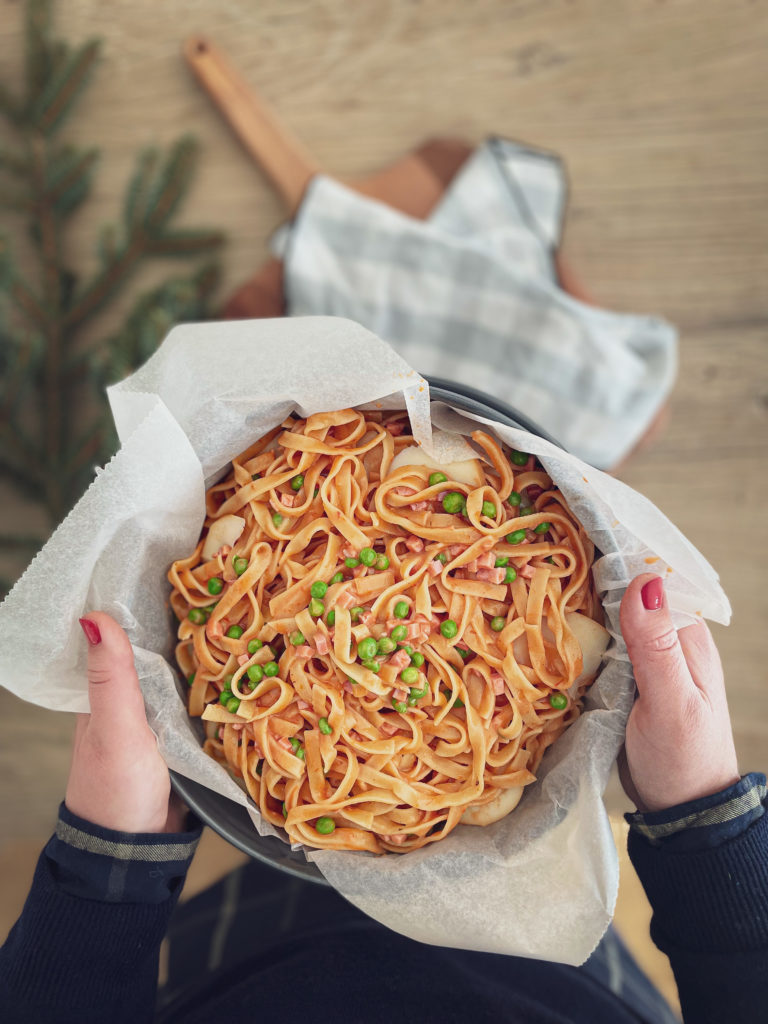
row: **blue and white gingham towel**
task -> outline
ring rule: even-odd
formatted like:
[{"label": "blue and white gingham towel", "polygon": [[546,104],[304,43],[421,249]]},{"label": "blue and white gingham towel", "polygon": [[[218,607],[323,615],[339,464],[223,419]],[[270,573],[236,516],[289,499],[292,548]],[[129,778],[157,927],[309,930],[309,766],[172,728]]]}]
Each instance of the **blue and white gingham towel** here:
[{"label": "blue and white gingham towel", "polygon": [[676,370],[676,331],[657,318],[612,313],[591,307],[566,294],[558,285],[553,259],[560,240],[566,193],[564,169],[556,156],[493,138],[469,157],[428,219],[417,220],[322,176],[313,180],[292,226],[275,240],[275,249],[285,260],[285,290],[288,315],[334,315],[358,321],[387,341],[420,372],[462,382],[501,399],[545,428],[571,452],[602,469],[617,464],[642,436],[672,388]]}]

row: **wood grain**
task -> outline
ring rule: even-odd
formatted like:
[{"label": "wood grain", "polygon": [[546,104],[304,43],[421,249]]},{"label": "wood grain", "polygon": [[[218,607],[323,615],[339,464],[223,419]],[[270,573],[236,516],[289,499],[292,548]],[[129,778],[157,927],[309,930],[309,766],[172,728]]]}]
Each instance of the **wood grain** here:
[{"label": "wood grain", "polygon": [[[567,161],[572,184],[564,252],[605,307],[667,316],[681,331],[680,376],[672,399],[670,427],[659,442],[624,468],[622,477],[656,501],[717,567],[734,607],[733,625],[715,632],[722,653],[742,770],[768,768],[768,691],[765,686],[768,556],[766,504],[768,261],[768,91],[765,87],[768,5],[759,2],[567,0],[380,0],[353,4],[343,0],[223,0],[219,3],[135,0],[70,0],[59,5],[59,24],[73,40],[99,33],[104,39],[103,62],[70,130],[74,140],[103,146],[95,200],[80,213],[72,241],[74,259],[93,267],[95,230],[116,214],[137,148],[192,130],[203,143],[202,165],[183,219],[229,231],[223,295],[247,277],[265,257],[270,233],[282,219],[279,201],[193,82],[180,56],[181,37],[196,31],[210,33],[326,170],[345,178],[372,173],[432,134],[479,140],[493,132],[558,150]],[[4,834],[44,833],[63,787],[70,722],[63,718],[58,741],[44,713],[13,703],[2,727],[8,758],[30,764],[51,744],[59,752],[54,779],[35,780],[33,771],[0,776],[0,825]],[[11,79],[20,62],[21,5],[3,2],[0,20],[0,68]],[[115,324],[120,307],[97,327],[102,333]],[[151,270],[139,282],[148,286],[158,275]],[[25,809],[13,789],[24,785]]]}]

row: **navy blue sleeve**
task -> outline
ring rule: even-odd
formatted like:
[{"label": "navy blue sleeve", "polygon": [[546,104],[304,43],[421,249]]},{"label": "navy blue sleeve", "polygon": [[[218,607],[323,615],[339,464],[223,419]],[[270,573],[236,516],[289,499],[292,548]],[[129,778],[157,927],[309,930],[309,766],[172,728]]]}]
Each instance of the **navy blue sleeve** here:
[{"label": "navy blue sleeve", "polygon": [[720,1024],[732,1021],[741,1024],[764,1024],[768,1017],[768,816],[766,812],[766,777],[753,772],[718,794],[661,812],[627,815],[630,826],[627,849],[654,911],[650,932],[655,943],[669,958],[676,980],[685,1021],[697,1024]]},{"label": "navy blue sleeve", "polygon": [[22,913],[0,951],[0,1020],[21,1024],[141,1024],[153,1020],[160,946],[202,829],[178,834],[129,834],[101,828],[72,815],[62,803],[56,832],[39,857],[33,883]]}]

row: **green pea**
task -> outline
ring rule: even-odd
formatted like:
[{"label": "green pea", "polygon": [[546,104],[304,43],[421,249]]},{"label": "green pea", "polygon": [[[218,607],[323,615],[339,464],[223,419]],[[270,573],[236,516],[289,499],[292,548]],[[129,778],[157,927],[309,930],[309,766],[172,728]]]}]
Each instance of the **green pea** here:
[{"label": "green pea", "polygon": [[247,558],[242,557],[238,557],[233,560],[233,568],[237,576],[241,576],[246,570],[249,563]]},{"label": "green pea", "polygon": [[524,466],[528,461],[529,456],[527,454],[517,451],[513,451],[510,455],[510,459],[512,463],[518,466]]},{"label": "green pea", "polygon": [[399,649],[405,650],[411,658],[414,653],[414,649],[411,645],[407,644],[398,644]]},{"label": "green pea", "polygon": [[495,567],[498,568],[507,566],[509,562],[509,556],[498,556],[495,561]]},{"label": "green pea", "polygon": [[372,637],[367,637],[359,641],[357,649],[358,655],[362,660],[370,660],[377,654],[377,641]]},{"label": "green pea", "polygon": [[417,668],[410,666],[403,669],[400,674],[400,677],[405,684],[409,686],[419,681],[419,672]]},{"label": "green pea", "polygon": [[289,741],[291,745],[294,755],[301,759],[305,759],[305,751],[297,737],[291,737]]},{"label": "green pea", "polygon": [[230,626],[226,633],[226,637],[234,639],[239,639],[242,635],[244,631],[242,627],[238,625]]},{"label": "green pea", "polygon": [[532,506],[527,506],[520,509],[520,513],[519,518],[524,518],[536,514],[536,509]]},{"label": "green pea", "polygon": [[438,485],[436,484],[447,482],[447,477],[444,473],[440,472],[433,472],[429,477],[428,481],[430,486]]},{"label": "green pea", "polygon": [[233,695],[226,703],[225,707],[227,711],[231,713],[235,713],[238,711],[240,704],[240,700]]},{"label": "green pea", "polygon": [[388,569],[390,564],[389,558],[384,554],[379,554],[376,559],[375,568],[382,571]]},{"label": "green pea", "polygon": [[335,831],[336,825],[333,819],[326,816],[318,819],[315,826],[317,832],[322,835],[330,835]]},{"label": "green pea", "polygon": [[248,678],[254,683],[259,683],[263,680],[264,674],[264,668],[260,665],[252,665],[248,667],[247,672]]},{"label": "green pea", "polygon": [[491,629],[495,632],[501,632],[504,628],[506,624],[506,619],[502,616],[497,616],[491,619],[490,625]]},{"label": "green pea", "polygon": [[311,597],[314,598],[320,599],[324,598],[328,589],[328,584],[321,580],[317,580],[311,585],[310,592]]},{"label": "green pea", "polygon": [[448,562],[448,557],[445,552],[439,552],[435,557],[437,561],[444,565]]},{"label": "green pea", "polygon": [[407,627],[404,625],[397,625],[392,630],[390,635],[391,639],[397,643],[406,639],[407,635]]},{"label": "green pea", "polygon": [[515,545],[521,543],[526,538],[526,531],[521,529],[514,531],[506,536],[506,541],[510,544]]},{"label": "green pea", "polygon": [[398,618],[405,618],[408,616],[410,609],[409,604],[405,601],[398,601],[394,607],[394,616]]},{"label": "green pea", "polygon": [[491,518],[495,518],[496,514],[496,505],[489,501],[483,501],[481,511],[482,516]]},{"label": "green pea", "polygon": [[222,682],[225,688],[229,688],[233,680],[233,674],[228,674],[223,677]]},{"label": "green pea", "polygon": [[275,527],[278,528],[280,527],[283,521],[283,517],[281,513],[277,512],[272,513],[272,521]]},{"label": "green pea", "polygon": [[380,666],[378,662],[374,660],[367,659],[360,662],[364,667],[377,675],[380,671]]},{"label": "green pea", "polygon": [[543,534],[549,531],[551,524],[547,522],[542,522],[533,529],[536,534]]},{"label": "green pea", "polygon": [[566,695],[561,693],[555,693],[550,696],[549,701],[550,704],[553,709],[561,710],[566,708],[568,704],[568,699]]},{"label": "green pea", "polygon": [[252,480],[260,479],[261,478],[261,474],[259,473],[254,473],[256,474],[252,474]]},{"label": "green pea", "polygon": [[546,560],[549,564],[554,565],[556,564],[553,557],[549,556]]},{"label": "green pea", "polygon": [[425,656],[420,652],[414,652],[411,656],[411,665],[417,668],[421,668],[424,664],[425,660]]},{"label": "green pea", "polygon": [[411,700],[417,701],[426,697],[429,692],[429,687],[426,683],[422,689],[411,688],[409,698],[409,705]]},{"label": "green pea", "polygon": [[276,677],[279,673],[279,667],[276,661],[269,661],[263,666],[264,670],[264,675],[267,677]]},{"label": "green pea", "polygon": [[331,609],[326,616],[326,622],[329,627],[333,627],[335,624],[336,613],[334,609]]},{"label": "green pea", "polygon": [[445,512],[451,514],[455,514],[461,512],[465,508],[466,500],[463,494],[455,491],[451,491],[446,494],[442,501],[442,505]]},{"label": "green pea", "polygon": [[508,567],[506,570],[504,582],[506,584],[512,583],[517,577],[517,571],[512,567]]},{"label": "green pea", "polygon": [[448,619],[440,624],[440,633],[447,639],[452,639],[458,634],[458,625],[453,619]]},{"label": "green pea", "polygon": [[232,691],[226,687],[225,689],[221,691],[219,698],[219,703],[225,706],[230,699],[232,699],[233,695]]},{"label": "green pea", "polygon": [[247,649],[248,653],[252,655],[258,652],[263,646],[263,642],[258,639],[253,639],[248,642]]},{"label": "green pea", "polygon": [[299,646],[305,644],[305,638],[302,632],[297,630],[291,633],[289,638],[290,642],[293,646]]},{"label": "green pea", "polygon": [[213,603],[209,605],[204,607],[204,611],[205,611],[207,615],[210,615],[213,611],[218,603],[219,602],[213,602]]},{"label": "green pea", "polygon": [[297,492],[303,487],[304,483],[304,478],[303,474],[298,474],[292,478],[290,482],[290,485],[293,490]]},{"label": "green pea", "polygon": [[251,685],[247,680],[241,679],[240,682],[240,689],[245,693],[250,693],[256,687]]},{"label": "green pea", "polygon": [[365,610],[362,606],[353,606],[350,610],[351,622],[357,622]]},{"label": "green pea", "polygon": [[285,819],[286,817],[287,819],[288,811],[285,803],[283,800],[282,805],[282,813]]},{"label": "green pea", "polygon": [[212,595],[216,595],[220,593],[224,587],[224,583],[222,579],[214,576],[207,581],[207,590]]},{"label": "green pea", "polygon": [[195,672],[191,672],[187,677],[187,681],[189,686],[192,686],[194,682],[195,678]]},{"label": "green pea", "polygon": [[520,493],[516,491],[512,491],[508,497],[507,501],[510,506],[516,507],[520,505],[522,498]]},{"label": "green pea", "polygon": [[395,641],[386,636],[382,636],[377,643],[377,650],[380,655],[387,655],[393,652],[396,647]]},{"label": "green pea", "polygon": [[203,624],[206,620],[206,612],[201,608],[191,608],[188,614],[189,620],[194,624]]},{"label": "green pea", "polygon": [[464,660],[465,660],[471,656],[472,652],[469,650],[464,649],[460,647],[456,647],[455,649]]},{"label": "green pea", "polygon": [[323,717],[319,719],[318,725],[320,732],[326,735],[332,734],[333,730],[328,721],[327,717]]},{"label": "green pea", "polygon": [[333,585],[341,582],[344,580],[344,576],[343,572],[339,571],[332,577],[330,583]]},{"label": "green pea", "polygon": [[323,601],[316,598],[312,598],[309,603],[308,609],[311,616],[315,618],[322,616],[324,614],[325,608]]},{"label": "green pea", "polygon": [[360,552],[359,560],[364,565],[368,567],[373,567],[377,559],[377,554],[372,547],[365,547]]},{"label": "green pea", "polygon": [[348,557],[344,559],[344,563],[347,568],[354,569],[360,565],[360,559],[352,557]]},{"label": "green pea", "polygon": [[407,704],[404,702],[397,702],[393,696],[392,701],[392,705],[395,710],[401,713],[407,712]]},{"label": "green pea", "polygon": [[319,493],[320,488],[318,487],[320,486],[315,486],[314,491],[313,498],[316,498]]}]

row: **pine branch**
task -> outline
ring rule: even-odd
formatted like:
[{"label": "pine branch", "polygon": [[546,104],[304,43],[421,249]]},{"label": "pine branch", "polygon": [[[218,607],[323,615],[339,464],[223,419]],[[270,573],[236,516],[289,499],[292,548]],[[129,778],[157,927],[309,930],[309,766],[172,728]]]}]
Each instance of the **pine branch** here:
[{"label": "pine branch", "polygon": [[91,41],[80,48],[52,75],[45,89],[31,109],[31,117],[45,136],[53,134],[70,111],[94,66],[100,47],[98,41]]},{"label": "pine branch", "polygon": [[222,243],[224,237],[218,232],[203,232],[192,230],[180,230],[175,232],[167,232],[158,238],[149,240],[146,246],[146,252],[154,256],[183,258],[192,257],[208,251]]}]

